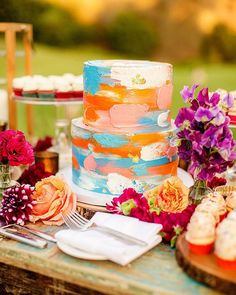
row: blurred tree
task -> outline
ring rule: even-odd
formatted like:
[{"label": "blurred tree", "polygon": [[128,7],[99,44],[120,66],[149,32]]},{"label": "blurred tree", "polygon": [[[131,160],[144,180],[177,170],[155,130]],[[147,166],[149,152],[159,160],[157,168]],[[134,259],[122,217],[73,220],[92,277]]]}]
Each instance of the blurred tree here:
[{"label": "blurred tree", "polygon": [[37,41],[58,46],[68,46],[76,44],[84,43],[91,40],[93,37],[92,31],[90,27],[84,25],[80,25],[77,21],[74,20],[70,13],[58,7],[45,2],[36,0],[1,0],[0,9],[0,22],[24,22],[33,24],[34,38]]},{"label": "blurred tree", "polygon": [[219,24],[214,27],[214,28],[211,34],[205,36],[202,43],[201,50],[203,57],[204,57],[208,60],[213,60],[217,58],[225,62],[235,62],[236,60],[236,34],[223,24]]},{"label": "blurred tree", "polygon": [[106,38],[108,45],[110,48],[119,52],[138,57],[148,57],[154,54],[158,43],[158,36],[156,31],[152,23],[151,23],[142,16],[137,14],[134,12],[125,12],[117,15],[107,26],[107,31]]}]

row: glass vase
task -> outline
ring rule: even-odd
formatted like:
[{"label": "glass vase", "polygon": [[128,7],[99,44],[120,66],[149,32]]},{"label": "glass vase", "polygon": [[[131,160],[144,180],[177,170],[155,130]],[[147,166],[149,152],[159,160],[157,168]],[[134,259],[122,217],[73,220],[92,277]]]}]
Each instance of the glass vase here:
[{"label": "glass vase", "polygon": [[193,204],[199,204],[204,197],[208,194],[214,191],[207,186],[207,184],[205,180],[197,180],[193,183],[195,184],[190,188],[190,192],[189,195],[190,199]]},{"label": "glass vase", "polygon": [[11,182],[10,166],[7,164],[0,164],[0,189],[4,190],[4,189],[8,188]]},{"label": "glass vase", "polygon": [[0,199],[1,201],[2,194],[6,189],[13,186],[18,185],[18,182],[17,182],[11,178],[11,167],[7,164],[0,164]]}]

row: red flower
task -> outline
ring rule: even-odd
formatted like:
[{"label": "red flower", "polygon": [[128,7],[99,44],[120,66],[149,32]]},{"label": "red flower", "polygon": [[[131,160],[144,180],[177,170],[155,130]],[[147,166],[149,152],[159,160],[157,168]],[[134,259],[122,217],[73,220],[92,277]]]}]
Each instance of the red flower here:
[{"label": "red flower", "polygon": [[39,139],[36,144],[34,148],[34,151],[37,152],[44,151],[51,147],[52,147],[52,137],[48,136],[47,136],[43,139]]},{"label": "red flower", "polygon": [[22,184],[29,184],[33,186],[35,186],[36,183],[44,178],[48,177],[52,175],[52,173],[45,171],[45,167],[43,163],[41,162],[35,164],[30,166],[27,170],[25,170],[18,181]]},{"label": "red flower", "polygon": [[12,166],[17,166],[23,164],[23,165],[30,164],[34,161],[34,156],[33,149],[29,142],[27,142],[24,135],[21,131],[7,130],[6,131],[0,132],[0,161],[4,164],[8,164]]},{"label": "red flower", "polygon": [[222,178],[214,177],[212,180],[207,182],[208,187],[212,189],[216,188],[218,186],[225,185],[227,182],[228,181],[224,178]]}]

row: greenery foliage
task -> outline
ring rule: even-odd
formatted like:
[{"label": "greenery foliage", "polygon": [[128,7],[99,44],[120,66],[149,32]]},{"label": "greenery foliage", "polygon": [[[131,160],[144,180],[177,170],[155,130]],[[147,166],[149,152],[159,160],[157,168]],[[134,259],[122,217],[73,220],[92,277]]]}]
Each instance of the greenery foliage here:
[{"label": "greenery foliage", "polygon": [[112,49],[116,51],[135,56],[140,57],[147,57],[151,55],[155,50],[157,46],[157,41],[158,37],[153,25],[141,16],[132,12],[126,12],[118,15],[108,24],[107,29],[107,35],[106,35],[108,46]]},{"label": "greenery foliage", "polygon": [[1,0],[0,9],[0,21],[5,22],[21,22],[33,24],[34,32],[34,40],[51,45],[60,46],[69,46],[77,44],[85,43],[91,40],[92,36],[92,31],[90,27],[78,24],[68,12],[56,6],[54,6],[48,3],[36,0]]},{"label": "greenery foliage", "polygon": [[205,58],[209,60],[218,58],[220,61],[227,62],[235,62],[236,60],[236,34],[224,25],[222,24],[217,24],[211,34],[207,36],[203,39],[202,46],[202,53]]}]

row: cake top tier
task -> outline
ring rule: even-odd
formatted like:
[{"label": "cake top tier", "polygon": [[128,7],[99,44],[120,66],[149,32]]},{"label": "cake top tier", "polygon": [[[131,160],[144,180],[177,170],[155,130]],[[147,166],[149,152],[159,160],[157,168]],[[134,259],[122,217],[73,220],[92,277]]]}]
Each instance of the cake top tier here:
[{"label": "cake top tier", "polygon": [[147,61],[129,60],[96,60],[86,62],[84,66],[84,122],[89,125],[98,128],[109,130],[116,128],[133,127],[139,127],[143,125],[157,125],[160,121],[160,127],[165,127],[169,124],[170,120],[169,112],[171,104],[172,92],[172,64]]}]

